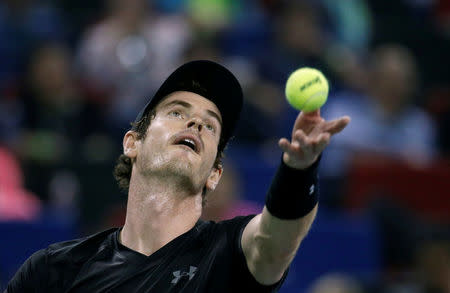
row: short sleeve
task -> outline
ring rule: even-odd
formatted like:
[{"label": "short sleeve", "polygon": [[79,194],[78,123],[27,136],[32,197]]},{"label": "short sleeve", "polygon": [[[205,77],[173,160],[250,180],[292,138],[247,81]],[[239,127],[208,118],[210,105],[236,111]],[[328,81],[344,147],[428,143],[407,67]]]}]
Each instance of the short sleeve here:
[{"label": "short sleeve", "polygon": [[48,272],[47,259],[47,249],[43,250],[40,250],[35,253],[26,260],[16,273],[9,283],[5,292],[3,293],[14,293],[19,292],[23,293],[40,292],[45,292],[46,288]]},{"label": "short sleeve", "polygon": [[241,243],[242,234],[246,226],[255,215],[251,215],[249,216],[237,217],[227,221],[226,222],[229,241],[233,257],[234,283],[236,287],[233,292],[277,292],[283,283],[287,275],[288,269],[284,274],[280,281],[272,285],[268,285],[268,286],[260,284],[249,271]]}]

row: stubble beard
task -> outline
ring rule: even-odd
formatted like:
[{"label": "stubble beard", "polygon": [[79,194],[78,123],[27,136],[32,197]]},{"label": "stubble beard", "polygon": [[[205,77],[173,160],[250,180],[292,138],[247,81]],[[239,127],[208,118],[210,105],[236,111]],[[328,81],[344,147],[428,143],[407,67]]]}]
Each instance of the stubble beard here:
[{"label": "stubble beard", "polygon": [[156,156],[152,159],[148,159],[141,162],[140,170],[144,177],[149,177],[158,178],[158,180],[174,187],[177,186],[181,191],[196,194],[203,189],[204,183],[195,175],[196,171],[193,167],[192,163],[186,158],[174,158],[168,153],[164,153]]}]

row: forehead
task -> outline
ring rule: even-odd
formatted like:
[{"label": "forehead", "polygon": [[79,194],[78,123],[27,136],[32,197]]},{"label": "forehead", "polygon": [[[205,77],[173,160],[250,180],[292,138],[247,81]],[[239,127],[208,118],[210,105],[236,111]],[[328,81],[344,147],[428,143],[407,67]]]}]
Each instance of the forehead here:
[{"label": "forehead", "polygon": [[170,94],[164,98],[159,102],[155,108],[156,112],[161,109],[174,104],[174,102],[178,101],[186,103],[190,105],[194,108],[198,108],[198,109],[216,113],[216,114],[222,121],[222,117],[220,112],[216,105],[210,100],[198,94],[192,92],[184,91],[177,91]]}]

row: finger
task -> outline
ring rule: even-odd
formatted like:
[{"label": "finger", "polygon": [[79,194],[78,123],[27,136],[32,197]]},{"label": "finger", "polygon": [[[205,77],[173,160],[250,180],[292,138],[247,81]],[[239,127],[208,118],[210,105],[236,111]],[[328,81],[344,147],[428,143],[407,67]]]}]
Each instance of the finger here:
[{"label": "finger", "polygon": [[281,148],[283,152],[289,152],[291,147],[291,145],[289,141],[285,138],[283,138],[279,140],[278,144],[280,148]]},{"label": "finger", "polygon": [[309,141],[308,137],[306,135],[303,131],[299,129],[299,130],[296,131],[293,138],[293,143],[297,143],[300,147],[305,147],[308,145]]},{"label": "finger", "polygon": [[318,142],[315,148],[315,152],[319,153],[322,152],[329,143],[330,141],[330,134],[328,133],[324,133],[320,135],[319,138]]},{"label": "finger", "polygon": [[313,128],[316,125],[324,120],[320,115],[320,110],[315,110],[317,111],[309,112],[302,112],[298,115],[296,120],[294,124],[294,130],[301,129],[306,133],[310,133]]},{"label": "finger", "polygon": [[310,140],[310,144],[312,153],[316,153],[316,150],[318,146],[322,139],[323,139],[324,135],[322,132],[321,134],[320,134],[315,137],[311,139]]},{"label": "finger", "polygon": [[300,149],[299,146],[298,142],[289,143],[291,142],[285,138],[281,138],[283,139],[280,139],[278,144],[286,156],[290,157],[296,153],[298,153]]},{"label": "finger", "polygon": [[316,117],[320,117],[320,107],[319,109],[309,112],[302,112],[304,116],[305,115],[307,117],[311,118]]},{"label": "finger", "polygon": [[333,120],[326,123],[326,126],[324,130],[332,135],[333,135],[340,132],[348,125],[350,121],[350,117],[349,116],[345,116],[338,119]]},{"label": "finger", "polygon": [[297,152],[301,150],[305,155],[307,155],[312,154],[313,150],[313,140],[312,140],[301,130],[297,130],[295,133],[293,141],[293,146],[294,148]]}]

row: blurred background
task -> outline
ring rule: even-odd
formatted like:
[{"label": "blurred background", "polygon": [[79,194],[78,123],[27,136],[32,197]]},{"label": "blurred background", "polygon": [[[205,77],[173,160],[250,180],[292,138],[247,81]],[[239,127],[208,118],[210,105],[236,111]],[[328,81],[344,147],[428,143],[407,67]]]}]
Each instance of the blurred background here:
[{"label": "blurred background", "polygon": [[289,136],[296,113],[284,100],[284,84],[291,71],[307,65],[322,70],[329,79],[331,87],[328,103],[321,110],[327,120],[348,114],[353,120],[343,133],[335,137],[323,156],[321,167],[321,206],[317,220],[302,245],[281,292],[333,293],[346,292],[415,292],[450,293],[450,1],[446,0],[240,0],[2,0],[0,4],[0,289],[4,288],[21,263],[35,251],[51,243],[85,235],[123,223],[127,196],[120,192],[112,175],[115,160],[122,151],[122,137],[137,113],[168,74],[185,61],[196,59],[211,59],[226,65],[240,80],[244,89],[245,103],[239,128],[227,151],[224,176],[216,192],[210,196],[203,218],[217,220],[260,211],[264,203],[265,194],[281,156],[276,142],[280,137]]}]

